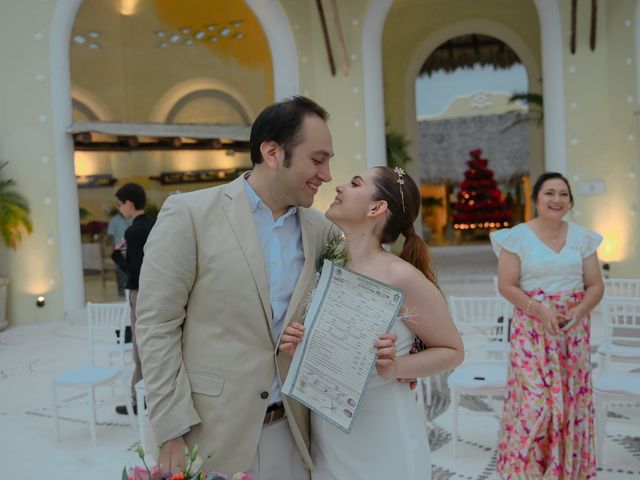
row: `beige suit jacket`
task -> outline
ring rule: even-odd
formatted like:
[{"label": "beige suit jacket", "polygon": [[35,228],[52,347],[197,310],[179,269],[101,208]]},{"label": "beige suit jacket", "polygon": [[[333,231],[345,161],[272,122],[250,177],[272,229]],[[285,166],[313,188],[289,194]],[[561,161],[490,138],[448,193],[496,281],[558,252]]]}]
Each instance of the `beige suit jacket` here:
[{"label": "beige suit jacket", "polygon": [[[275,355],[277,340],[272,337],[272,318],[265,262],[243,182],[241,177],[227,185],[168,197],[146,244],[136,311],[137,315],[136,334],[141,361],[151,428],[156,440],[160,442],[173,438],[188,429],[187,444],[192,447],[197,443],[201,457],[214,454],[206,468],[229,472],[245,471],[250,468],[258,444],[268,400],[263,392],[270,392],[275,366],[283,380],[291,362],[287,355]],[[317,260],[332,230],[332,224],[316,210],[298,208],[305,260],[285,318],[285,325],[294,320],[301,321],[308,293],[313,283]],[[309,417],[306,408],[284,396],[291,432],[306,465],[312,467],[309,451]]]}]

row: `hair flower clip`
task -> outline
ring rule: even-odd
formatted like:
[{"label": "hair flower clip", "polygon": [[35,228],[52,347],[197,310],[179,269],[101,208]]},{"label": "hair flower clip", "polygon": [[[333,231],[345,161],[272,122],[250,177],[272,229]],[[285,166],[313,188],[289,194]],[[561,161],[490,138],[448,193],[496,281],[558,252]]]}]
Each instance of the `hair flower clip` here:
[{"label": "hair flower clip", "polygon": [[404,195],[402,187],[404,184],[403,176],[405,176],[406,175],[404,171],[401,167],[396,166],[395,168],[394,166],[394,171],[397,176],[396,182],[400,185],[400,189],[402,204],[402,209],[404,213],[406,210],[405,206]]}]

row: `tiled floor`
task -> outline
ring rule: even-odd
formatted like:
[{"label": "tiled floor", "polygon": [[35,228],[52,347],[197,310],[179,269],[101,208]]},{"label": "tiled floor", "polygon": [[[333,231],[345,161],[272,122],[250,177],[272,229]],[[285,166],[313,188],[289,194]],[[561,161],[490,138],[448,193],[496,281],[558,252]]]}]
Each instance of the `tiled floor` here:
[{"label": "tiled floor", "polygon": [[[51,387],[50,380],[53,375],[81,364],[86,360],[86,326],[82,323],[71,323],[52,319],[38,324],[9,328],[0,334],[0,478],[18,478],[22,479],[57,478],[68,480],[119,479],[124,465],[138,464],[133,447],[138,438],[136,429],[129,425],[126,418],[115,414],[112,407],[106,407],[98,412],[97,447],[91,445],[88,426],[83,411],[71,409],[61,412],[61,442],[55,441],[50,405]],[[483,411],[499,411],[500,402],[493,406],[479,398],[465,398],[462,410],[458,459],[452,456],[451,433],[452,420],[446,381],[433,381],[433,403],[427,408],[430,432],[434,479],[497,479],[494,469],[498,426],[497,417],[477,415]],[[466,251],[436,250],[433,255],[443,290],[446,294],[469,295],[491,295],[494,291],[495,260],[487,247],[474,247]],[[640,404],[619,404],[614,406],[612,415],[624,419],[623,423],[608,423],[604,466],[598,477],[607,480],[640,478]],[[87,282],[87,297],[94,301],[105,299],[100,277],[92,276]],[[596,315],[593,322],[593,337],[595,344],[601,337],[601,329]],[[115,284],[107,282],[107,288],[115,291]],[[107,297],[114,293],[107,290]]]}]

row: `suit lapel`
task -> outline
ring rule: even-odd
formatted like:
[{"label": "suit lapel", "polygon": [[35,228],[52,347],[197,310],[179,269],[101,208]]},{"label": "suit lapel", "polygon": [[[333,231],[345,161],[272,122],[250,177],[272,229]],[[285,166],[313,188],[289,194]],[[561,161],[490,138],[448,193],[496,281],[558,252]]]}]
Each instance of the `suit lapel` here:
[{"label": "suit lapel", "polygon": [[250,205],[245,190],[242,176],[229,184],[225,190],[226,201],[222,208],[232,228],[237,241],[248,265],[261,300],[270,336],[272,331],[272,313],[269,295],[269,284],[265,266],[264,257],[252,214]]},{"label": "suit lapel", "polygon": [[317,229],[311,217],[304,208],[299,208],[298,211],[302,235],[302,241],[305,260],[289,304],[285,318],[284,325],[288,325],[298,310],[302,301],[304,300],[312,283],[315,272],[316,261],[317,241],[316,235]]}]

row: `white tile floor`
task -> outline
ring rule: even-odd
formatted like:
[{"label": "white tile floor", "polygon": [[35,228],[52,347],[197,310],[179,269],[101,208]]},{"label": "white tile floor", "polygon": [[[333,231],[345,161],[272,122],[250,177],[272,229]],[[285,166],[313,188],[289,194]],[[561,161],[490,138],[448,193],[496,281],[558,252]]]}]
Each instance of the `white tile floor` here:
[{"label": "white tile floor", "polygon": [[[106,479],[119,479],[124,465],[138,464],[133,447],[138,438],[137,431],[127,423],[127,418],[115,414],[112,407],[105,407],[98,413],[97,446],[92,446],[84,411],[71,409],[61,412],[61,441],[56,443],[50,405],[51,388],[50,380],[53,375],[81,364],[86,361],[86,327],[84,323],[72,323],[51,319],[34,324],[10,328],[0,333],[0,478],[34,479],[39,478],[59,478],[67,480]],[[445,389],[435,392],[430,425],[434,479],[498,479],[493,470],[498,424],[496,418],[474,415],[475,406],[470,403],[460,424],[460,452],[457,460],[452,457],[450,438],[451,416]],[[492,278],[495,273],[495,261],[487,246],[453,251],[445,249],[434,251],[434,259],[445,294],[470,295],[491,295],[494,291]],[[605,465],[598,478],[610,480],[640,478],[640,405],[619,405],[614,414],[635,419],[635,423],[609,423],[605,447]],[[89,280],[87,291],[93,301],[100,301],[102,280],[98,277]],[[602,336],[598,320],[594,317],[593,328],[594,343]]]}]

